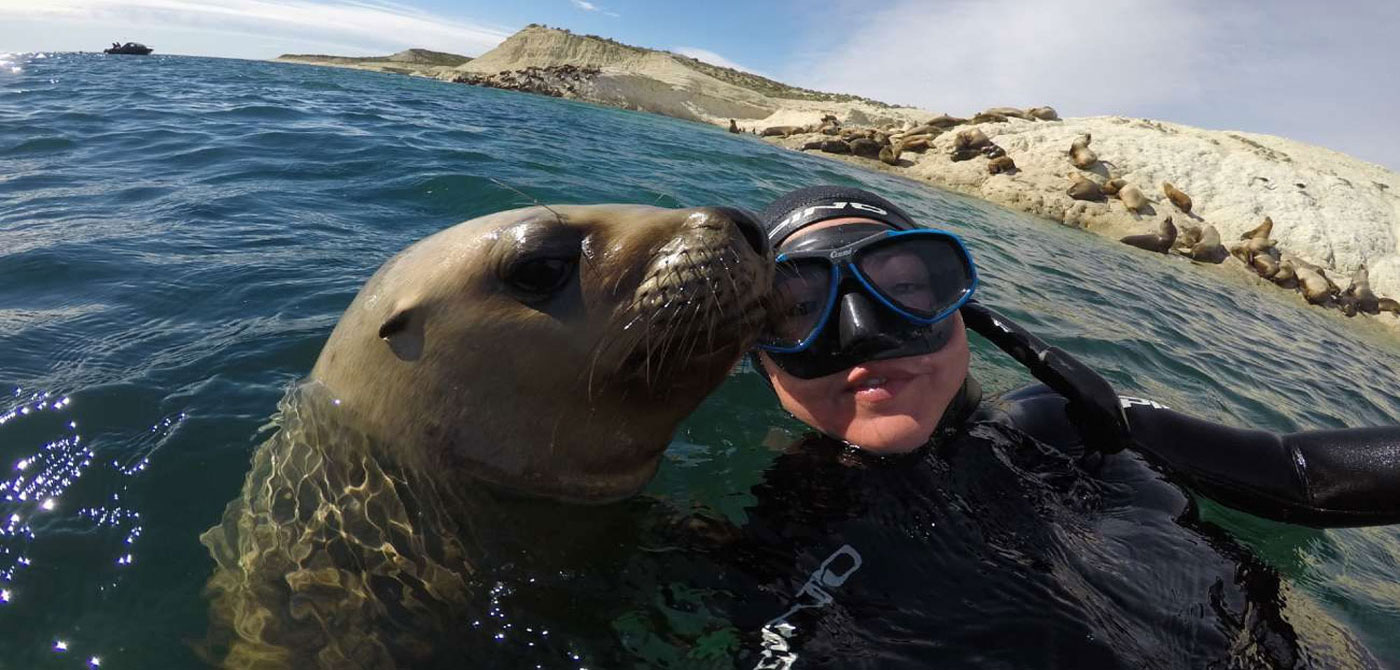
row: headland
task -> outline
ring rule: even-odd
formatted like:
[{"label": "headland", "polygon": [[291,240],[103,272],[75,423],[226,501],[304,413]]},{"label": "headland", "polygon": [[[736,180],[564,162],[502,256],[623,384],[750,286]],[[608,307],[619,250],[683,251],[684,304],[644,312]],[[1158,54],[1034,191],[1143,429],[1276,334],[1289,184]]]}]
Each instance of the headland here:
[{"label": "headland", "polygon": [[404,56],[410,53],[438,53],[411,50],[380,59],[286,56],[278,59],[435,77],[441,80],[555,96],[718,125],[776,144],[939,186],[1106,237],[1220,266],[1224,272],[1247,275],[1265,290],[1296,291],[1298,300],[1400,329],[1400,298],[1400,174],[1329,149],[1270,135],[1196,128],[1162,121],[1114,116],[1061,119],[1053,108],[994,108],[960,117],[848,95],[794,87],[754,74],[712,65],[685,56],[532,24],[478,57],[452,64]]}]

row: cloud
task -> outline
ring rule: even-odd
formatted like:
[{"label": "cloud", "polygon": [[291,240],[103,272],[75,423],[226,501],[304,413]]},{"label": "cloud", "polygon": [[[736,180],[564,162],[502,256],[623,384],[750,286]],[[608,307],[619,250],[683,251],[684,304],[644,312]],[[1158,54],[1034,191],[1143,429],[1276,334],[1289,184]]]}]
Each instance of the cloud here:
[{"label": "cloud", "polygon": [[570,0],[571,4],[578,9],[591,12],[599,12],[611,17],[620,17],[618,13],[606,10],[592,3],[585,0]]},{"label": "cloud", "polygon": [[1212,128],[1234,129],[1283,135],[1400,167],[1400,141],[1391,130],[1393,111],[1400,108],[1400,88],[1382,84],[1395,78],[1390,64],[1400,61],[1400,42],[1391,34],[1400,22],[1400,3],[1345,3],[1347,10],[1309,0],[1278,0],[1268,3],[1214,3],[1207,0],[1084,2],[1080,0],[896,0],[882,9],[852,14],[837,33],[815,27],[807,50],[784,69],[792,83],[966,116],[991,106],[1053,105],[1066,116],[1111,114],[1159,118]]},{"label": "cloud", "polygon": [[694,47],[675,47],[670,50],[675,53],[702,61],[717,66],[729,68],[762,76],[768,76],[757,71],[734,62],[712,51]]},{"label": "cloud", "polygon": [[[389,52],[412,46],[476,55],[497,45],[511,32],[494,26],[453,20],[401,4],[389,2],[313,0],[274,2],[270,0],[43,0],[0,0],[0,23],[46,28],[52,33],[56,24],[87,29],[112,26],[112,30],[138,28],[143,35],[160,34],[177,43],[188,42],[190,33],[201,33],[206,43],[200,54],[266,57],[266,53],[250,54],[244,44],[276,42],[333,46],[363,52]],[[0,28],[0,38],[15,40],[6,28]],[[72,46],[90,49],[101,45]],[[223,38],[208,42],[211,35]],[[42,48],[59,49],[60,44]]]}]

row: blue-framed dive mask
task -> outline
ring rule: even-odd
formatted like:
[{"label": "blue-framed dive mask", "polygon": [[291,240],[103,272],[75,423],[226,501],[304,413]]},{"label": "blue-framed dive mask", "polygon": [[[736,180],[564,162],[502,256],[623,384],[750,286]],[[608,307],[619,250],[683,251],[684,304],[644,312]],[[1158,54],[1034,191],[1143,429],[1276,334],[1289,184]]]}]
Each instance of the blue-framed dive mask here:
[{"label": "blue-framed dive mask", "polygon": [[953,332],[949,317],[971,297],[978,283],[975,267],[961,240],[951,233],[930,229],[897,230],[877,223],[853,223],[813,231],[800,237],[779,252],[768,322],[759,345],[779,367],[798,378],[813,378],[835,373],[866,361],[933,353],[946,345]]}]

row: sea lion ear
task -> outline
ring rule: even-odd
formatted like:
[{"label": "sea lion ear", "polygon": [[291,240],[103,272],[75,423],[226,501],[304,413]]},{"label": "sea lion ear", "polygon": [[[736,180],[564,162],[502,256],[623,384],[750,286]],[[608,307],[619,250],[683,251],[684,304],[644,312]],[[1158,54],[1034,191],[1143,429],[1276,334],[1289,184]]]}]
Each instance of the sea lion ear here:
[{"label": "sea lion ear", "polygon": [[421,356],[424,342],[423,318],[420,310],[415,307],[409,307],[395,310],[381,325],[378,331],[378,336],[385,341],[396,356],[402,361],[415,361]]}]

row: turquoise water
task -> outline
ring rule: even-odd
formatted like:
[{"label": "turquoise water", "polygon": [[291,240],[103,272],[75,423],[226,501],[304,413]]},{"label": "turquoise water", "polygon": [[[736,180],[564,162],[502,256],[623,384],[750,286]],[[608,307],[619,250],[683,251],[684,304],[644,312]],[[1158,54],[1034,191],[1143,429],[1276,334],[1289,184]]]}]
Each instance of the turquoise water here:
[{"label": "turquoise water", "polygon": [[[1144,395],[1211,419],[1284,431],[1400,422],[1400,350],[1395,341],[1278,292],[1263,293],[1181,259],[1155,256],[960,196],[779,149],[711,127],[539,97],[387,75],[282,64],[193,58],[31,54],[0,58],[0,393],[0,668],[185,667],[199,664],[190,646],[204,634],[206,605],[199,592],[213,565],[196,540],[235,495],[282,391],[309,371],[322,343],[362,282],[392,253],[431,232],[481,214],[540,201],[759,206],[787,188],[819,182],[859,184],[881,191],[925,221],[941,221],[967,241],[980,265],[983,299],[1097,367],[1124,393]],[[1316,616],[1339,622],[1381,660],[1400,664],[1400,536],[1393,528],[1321,531],[1275,524],[1206,504],[1204,512],[1277,569],[1292,592],[1288,614],[1300,626]],[[650,492],[682,506],[703,502],[739,521],[771,453],[759,447],[773,430],[799,434],[755,375],[737,374],[682,427]],[[975,342],[974,370],[990,391],[1013,388],[1029,378],[982,342]]]}]

